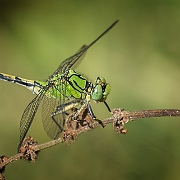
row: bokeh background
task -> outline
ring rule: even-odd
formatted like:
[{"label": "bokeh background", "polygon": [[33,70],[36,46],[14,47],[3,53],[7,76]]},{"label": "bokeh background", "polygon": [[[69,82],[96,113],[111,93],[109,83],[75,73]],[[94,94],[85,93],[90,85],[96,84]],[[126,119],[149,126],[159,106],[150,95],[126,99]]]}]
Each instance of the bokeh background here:
[{"label": "bokeh background", "polygon": [[[75,53],[84,44],[89,44],[117,19],[119,19],[119,23],[90,49],[81,63],[75,68],[93,81],[98,76],[103,76],[111,83],[112,89],[107,101],[111,108],[120,107],[130,110],[169,108],[180,108],[180,29],[180,0],[162,0],[157,1],[151,0],[93,1],[60,1],[36,0],[26,1],[0,0],[0,72],[6,73],[30,79],[45,80],[57,67],[62,61]],[[76,142],[71,145],[61,144],[55,147],[42,151],[39,155],[36,163],[30,163],[20,160],[6,167],[6,179],[42,180],[47,179],[98,179],[145,180],[156,179],[161,180],[180,179],[179,169],[180,165],[180,118],[176,117],[160,118],[140,119],[127,124],[128,133],[124,135],[119,135],[112,129],[112,125],[85,133],[78,138]],[[23,111],[34,96],[26,89],[17,85],[0,81],[0,154],[10,156],[15,155],[19,137],[19,122]],[[49,140],[43,129],[40,108],[29,132],[40,144]],[[110,116],[103,104],[96,104],[92,102],[93,109],[97,117],[102,119]]]}]

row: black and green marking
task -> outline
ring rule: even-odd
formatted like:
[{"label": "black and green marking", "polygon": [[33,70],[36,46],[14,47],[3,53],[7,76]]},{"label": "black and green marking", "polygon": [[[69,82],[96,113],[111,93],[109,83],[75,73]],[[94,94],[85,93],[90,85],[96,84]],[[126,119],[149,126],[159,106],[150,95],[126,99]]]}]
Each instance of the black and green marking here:
[{"label": "black and green marking", "polygon": [[42,116],[43,126],[46,132],[50,138],[55,139],[59,137],[60,133],[64,130],[65,120],[69,110],[75,107],[78,107],[76,112],[74,118],[85,108],[88,108],[88,110],[93,119],[98,120],[94,114],[90,104],[91,99],[97,102],[103,102],[110,112],[110,109],[106,101],[108,95],[109,95],[111,88],[104,78],[100,77],[97,78],[95,84],[87,80],[87,78],[81,74],[70,68],[82,57],[84,53],[104,35],[119,21],[116,21],[89,45],[85,45],[74,55],[68,58],[61,63],[57,69],[47,80],[48,81],[29,80],[15,76],[8,75],[0,72],[0,80],[6,81],[21,85],[27,88],[33,92],[33,94],[36,94],[35,98],[31,101],[25,109],[22,115],[20,123],[20,140],[18,148],[18,151],[32,123],[39,106],[42,101]]}]

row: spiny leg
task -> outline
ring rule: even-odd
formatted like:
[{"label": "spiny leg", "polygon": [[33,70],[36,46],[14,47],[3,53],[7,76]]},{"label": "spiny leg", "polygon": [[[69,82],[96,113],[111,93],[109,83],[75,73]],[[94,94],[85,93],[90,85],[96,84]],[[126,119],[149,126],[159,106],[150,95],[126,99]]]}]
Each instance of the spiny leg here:
[{"label": "spiny leg", "polygon": [[59,129],[57,133],[53,138],[53,139],[57,139],[57,138],[59,135],[63,130],[63,129],[56,120],[55,117],[56,116],[52,114],[51,118],[52,116],[52,121],[55,123],[58,128]]},{"label": "spiny leg", "polygon": [[94,114],[90,104],[88,103],[87,107],[88,107],[89,112],[93,119],[99,123],[99,125],[100,123],[103,128],[105,127],[104,123],[100,120],[96,118],[96,116]]},{"label": "spiny leg", "polygon": [[111,110],[109,106],[106,102],[105,100],[104,103],[107,108],[110,113],[111,111]]},{"label": "spiny leg", "polygon": [[[88,102],[84,102],[82,106],[78,109],[74,116],[74,119],[77,119],[77,116],[86,108],[87,108],[93,120],[97,121],[98,123],[102,125],[103,129],[105,126],[102,121],[96,118],[96,116],[95,116],[91,106],[89,102],[88,100]],[[90,124],[89,127],[91,127]]]},{"label": "spiny leg", "polygon": [[79,104],[79,100],[75,100],[58,106],[56,107],[56,111],[53,112],[51,116],[51,117],[53,121],[57,126],[59,130],[55,136],[54,137],[55,140],[58,136],[63,130],[63,129],[59,124],[55,118],[55,116],[60,115],[58,114],[62,114],[64,116],[63,118],[65,122],[66,125],[67,123],[67,119],[64,117],[68,115],[67,111],[74,108]]}]

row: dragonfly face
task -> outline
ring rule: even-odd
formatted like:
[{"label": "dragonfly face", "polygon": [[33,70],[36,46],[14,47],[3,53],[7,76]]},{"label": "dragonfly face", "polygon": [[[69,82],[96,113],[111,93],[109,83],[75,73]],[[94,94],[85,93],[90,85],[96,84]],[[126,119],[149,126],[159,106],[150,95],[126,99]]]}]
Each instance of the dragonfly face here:
[{"label": "dragonfly face", "polygon": [[92,99],[96,101],[97,102],[104,102],[107,98],[108,94],[109,95],[111,88],[111,87],[107,82],[106,84],[106,80],[102,77],[98,77],[96,80],[96,82],[92,92]]}]

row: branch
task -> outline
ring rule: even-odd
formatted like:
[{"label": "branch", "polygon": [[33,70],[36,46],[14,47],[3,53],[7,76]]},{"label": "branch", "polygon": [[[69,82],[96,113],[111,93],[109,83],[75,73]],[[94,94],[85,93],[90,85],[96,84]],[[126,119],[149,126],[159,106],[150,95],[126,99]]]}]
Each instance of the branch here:
[{"label": "branch", "polygon": [[41,150],[57,145],[61,143],[71,143],[75,141],[79,135],[90,130],[96,129],[96,128],[100,127],[104,127],[108,124],[113,123],[113,128],[117,133],[122,134],[126,134],[128,129],[124,129],[124,125],[128,122],[134,120],[138,118],[148,118],[152,117],[173,116],[180,116],[180,110],[176,109],[162,109],[148,110],[130,111],[126,111],[123,109],[119,108],[117,109],[113,109],[111,113],[112,117],[102,120],[93,120],[87,109],[85,109],[80,113],[76,120],[71,119],[73,118],[74,112],[67,117],[65,127],[66,130],[63,132],[61,137],[56,140],[54,140],[41,144],[37,144],[37,141],[30,137],[25,138],[19,150],[19,153],[14,156],[10,158],[8,158],[4,155],[0,157],[0,180],[4,178],[4,174],[5,166],[19,159],[24,159],[30,161],[35,161],[37,158],[37,153]]}]

